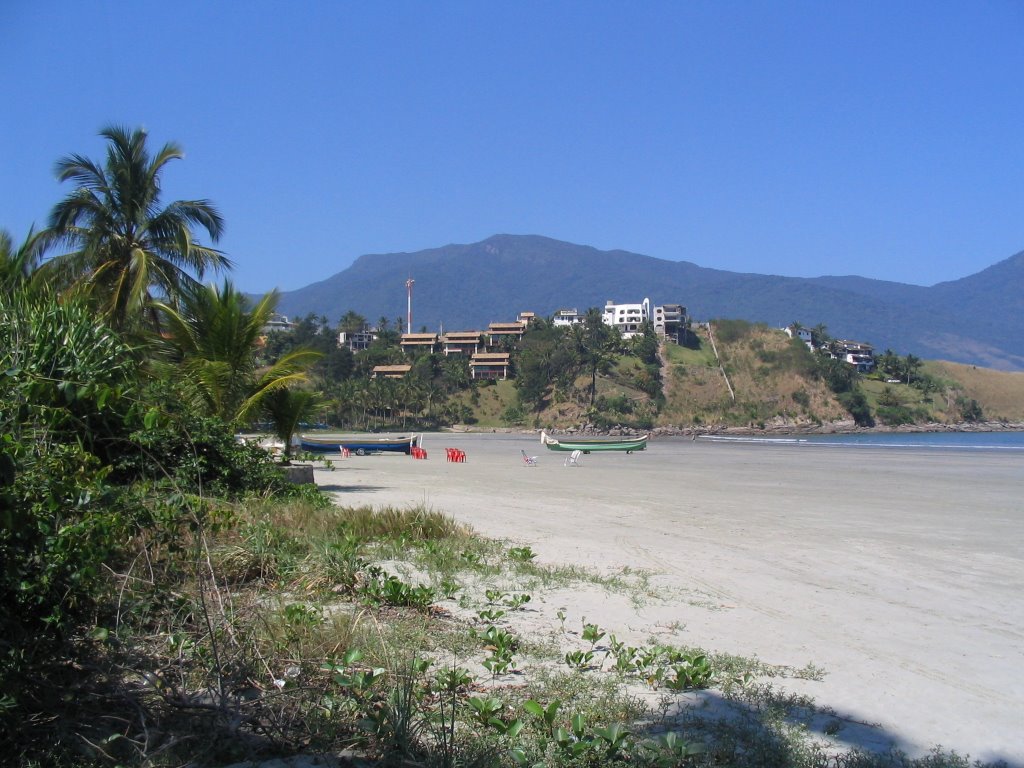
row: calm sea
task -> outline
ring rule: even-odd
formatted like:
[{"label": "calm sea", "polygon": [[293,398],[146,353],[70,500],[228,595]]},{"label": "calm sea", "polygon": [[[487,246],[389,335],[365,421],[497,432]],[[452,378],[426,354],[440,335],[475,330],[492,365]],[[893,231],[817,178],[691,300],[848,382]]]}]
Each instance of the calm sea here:
[{"label": "calm sea", "polygon": [[889,433],[818,435],[795,437],[727,437],[709,436],[699,438],[703,440],[716,440],[782,444],[805,443],[826,446],[830,445],[898,448],[1009,451],[1024,451],[1024,432],[992,432],[988,433]]}]

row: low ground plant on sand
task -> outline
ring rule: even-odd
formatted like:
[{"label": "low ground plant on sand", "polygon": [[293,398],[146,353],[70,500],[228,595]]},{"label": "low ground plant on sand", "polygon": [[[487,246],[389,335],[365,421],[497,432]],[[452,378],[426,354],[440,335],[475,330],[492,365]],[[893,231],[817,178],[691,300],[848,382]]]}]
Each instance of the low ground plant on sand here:
[{"label": "low ground plant on sand", "polygon": [[[83,735],[81,766],[190,763],[211,765],[296,751],[333,752],[349,748],[370,764],[461,766],[769,766],[879,768],[964,768],[970,763],[941,751],[918,762],[902,756],[845,752],[809,733],[807,723],[819,723],[824,732],[841,733],[848,722],[779,684],[788,678],[817,679],[821,669],[775,667],[756,660],[659,643],[628,645],[608,629],[584,618],[580,632],[566,632],[566,608],[547,616],[549,640],[542,639],[543,585],[585,584],[613,591],[638,589],[634,574],[605,577],[507,556],[505,545],[479,538],[444,517],[419,510],[304,509],[292,503],[284,506],[257,504],[236,509],[237,526],[198,533],[191,566],[177,572],[176,598],[138,579],[122,581],[123,618],[98,637],[96,663],[124,682],[107,690],[116,728]],[[389,574],[381,563],[394,567],[402,555],[424,584]]]}]

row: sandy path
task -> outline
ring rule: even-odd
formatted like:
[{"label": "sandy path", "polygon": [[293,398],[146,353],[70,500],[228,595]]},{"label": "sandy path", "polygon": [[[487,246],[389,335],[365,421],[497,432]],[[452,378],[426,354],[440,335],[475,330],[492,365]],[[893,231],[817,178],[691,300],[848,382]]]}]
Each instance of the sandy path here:
[{"label": "sandy path", "polygon": [[[881,725],[875,732],[850,728],[846,737],[850,744],[875,747],[891,744],[914,754],[938,744],[981,758],[1024,764],[1024,457],[1014,454],[786,445],[774,446],[681,440],[654,442],[644,454],[585,455],[579,468],[563,467],[563,455],[544,451],[535,438],[501,435],[439,435],[427,437],[428,461],[398,456],[355,457],[317,478],[345,504],[425,505],[448,513],[486,535],[531,545],[543,561],[580,565],[611,573],[624,567],[649,570],[662,597],[637,608],[620,599],[572,607],[626,638],[631,633],[640,641],[672,627],[670,640],[762,658],[766,662],[800,667],[811,661],[828,672],[824,682],[789,682],[846,717]],[[445,463],[444,446],[462,447],[470,457],[466,464]],[[539,456],[539,467],[525,467],[519,450]]]}]

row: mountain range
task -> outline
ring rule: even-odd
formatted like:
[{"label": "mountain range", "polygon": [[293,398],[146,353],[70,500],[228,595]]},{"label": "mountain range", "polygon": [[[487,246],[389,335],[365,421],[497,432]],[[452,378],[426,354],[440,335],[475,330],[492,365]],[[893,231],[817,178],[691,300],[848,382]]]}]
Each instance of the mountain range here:
[{"label": "mountain range", "polygon": [[732,318],[763,322],[780,327],[795,321],[808,326],[824,324],[831,336],[868,342],[877,349],[1014,371],[1024,371],[1024,251],[971,276],[927,287],[847,275],[804,278],[725,271],[618,250],[607,251],[533,235],[497,235],[477,243],[448,245],[412,253],[362,255],[348,268],[324,280],[280,295],[279,311],[290,316],[323,315],[333,324],[350,309],[374,323],[384,316],[392,323],[406,315],[406,279],[414,277],[413,330],[465,330],[485,328],[489,322],[514,320],[525,309],[546,317],[561,308],[601,307],[609,300],[628,304],[650,297],[652,304],[679,303],[697,320]]}]

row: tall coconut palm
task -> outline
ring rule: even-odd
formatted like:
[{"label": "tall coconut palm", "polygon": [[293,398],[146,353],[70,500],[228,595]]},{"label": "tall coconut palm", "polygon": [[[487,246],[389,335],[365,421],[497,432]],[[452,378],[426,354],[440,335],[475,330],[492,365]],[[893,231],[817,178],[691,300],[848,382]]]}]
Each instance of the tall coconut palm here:
[{"label": "tall coconut palm", "polygon": [[367,326],[367,321],[365,317],[350,309],[339,319],[339,330],[350,334],[359,333],[365,330]]},{"label": "tall coconut palm", "polygon": [[306,349],[293,350],[265,369],[257,369],[256,352],[263,339],[264,328],[276,306],[278,295],[276,291],[266,294],[253,308],[242,293],[225,280],[223,286],[198,286],[182,293],[180,308],[160,303],[155,304],[165,317],[168,335],[181,354],[183,370],[210,412],[230,422],[243,422],[256,414],[270,392],[308,380],[305,370],[320,356],[319,352]]},{"label": "tall coconut palm", "polygon": [[99,133],[108,140],[107,155],[103,166],[77,153],[61,159],[56,166],[58,180],[74,182],[78,187],[54,207],[49,220],[48,238],[73,250],[52,260],[51,269],[73,282],[85,281],[98,297],[110,322],[120,328],[128,324],[156,296],[174,306],[183,290],[192,287],[210,271],[228,270],[232,264],[222,252],[196,242],[193,229],[203,229],[215,243],[224,231],[223,219],[209,200],[179,200],[161,206],[161,173],[171,161],[184,157],[181,148],[175,143],[166,143],[153,157],[149,154],[146,131],[110,125]]},{"label": "tall coconut palm", "polygon": [[581,361],[589,371],[591,377],[590,394],[590,407],[594,405],[596,398],[596,385],[598,372],[607,369],[615,359],[614,348],[616,340],[612,328],[604,323],[600,310],[590,307],[584,317],[584,322],[572,327]]}]

